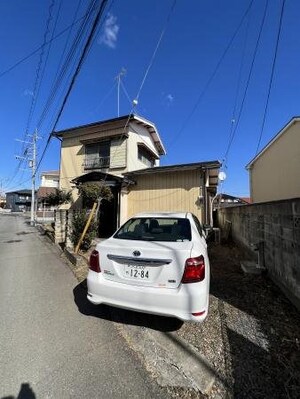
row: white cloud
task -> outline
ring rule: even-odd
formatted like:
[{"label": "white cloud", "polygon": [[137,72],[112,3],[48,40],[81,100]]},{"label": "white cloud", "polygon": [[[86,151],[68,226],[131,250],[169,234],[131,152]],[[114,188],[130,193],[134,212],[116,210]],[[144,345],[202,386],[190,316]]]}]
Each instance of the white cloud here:
[{"label": "white cloud", "polygon": [[166,97],[167,102],[170,104],[174,101],[174,96],[172,94],[168,94]]},{"label": "white cloud", "polygon": [[33,91],[29,90],[30,89],[26,89],[23,91],[23,95],[25,96],[29,96],[33,97],[34,95]]},{"label": "white cloud", "polygon": [[117,17],[111,14],[108,14],[104,24],[104,30],[100,38],[99,42],[104,44],[111,48],[115,48],[116,46],[117,39],[119,30],[119,26],[117,24]]},{"label": "white cloud", "polygon": [[163,92],[161,94],[161,101],[162,105],[166,107],[170,107],[174,102],[175,100],[174,96],[171,93]]}]

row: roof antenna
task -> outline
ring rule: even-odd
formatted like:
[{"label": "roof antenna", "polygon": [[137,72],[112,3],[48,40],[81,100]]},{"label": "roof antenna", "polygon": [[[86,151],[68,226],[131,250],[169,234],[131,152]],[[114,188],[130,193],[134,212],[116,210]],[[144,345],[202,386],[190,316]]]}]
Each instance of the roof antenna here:
[{"label": "roof antenna", "polygon": [[117,112],[118,118],[120,115],[120,91],[121,77],[126,75],[126,70],[123,66],[120,72],[116,77],[117,81]]}]

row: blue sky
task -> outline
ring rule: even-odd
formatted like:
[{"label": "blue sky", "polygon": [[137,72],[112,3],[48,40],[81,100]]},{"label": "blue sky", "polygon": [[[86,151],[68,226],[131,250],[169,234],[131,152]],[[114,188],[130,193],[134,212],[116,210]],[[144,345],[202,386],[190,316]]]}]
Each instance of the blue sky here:
[{"label": "blue sky", "polygon": [[[249,194],[248,174],[244,166],[254,157],[261,133],[260,149],[294,116],[299,115],[299,92],[300,48],[299,21],[300,3],[296,0],[287,1],[285,5],[273,81],[264,129],[262,124],[277,36],[282,0],[270,0],[242,112],[238,118],[254,53],[265,6],[265,0],[253,0],[251,8],[221,62],[222,57],[250,4],[251,0],[143,0],[111,1],[100,29],[57,125],[57,129],[61,129],[112,118],[118,116],[116,76],[125,68],[120,95],[120,115],[128,114],[132,108],[132,100],[136,97],[163,29],[164,33],[141,91],[135,112],[156,124],[168,154],[161,159],[161,165],[165,165],[224,159],[232,127],[236,130],[224,169],[227,175],[221,191],[234,195],[245,196]],[[65,81],[47,116],[40,122],[66,43],[68,32],[64,33],[47,46],[8,72],[10,68],[42,45],[45,37],[49,39],[73,23],[74,17],[80,18],[86,11],[89,0],[15,0],[0,2],[0,86],[1,163],[0,168],[0,188],[6,191],[30,187],[30,171],[18,163],[14,156],[22,154],[22,144],[14,139],[24,139],[26,130],[31,134],[39,126],[39,156],[44,147],[67,85]],[[39,171],[58,169],[60,153],[58,140],[51,140]],[[76,24],[69,36],[68,47],[80,24]],[[42,77],[41,85],[35,85],[36,76]],[[48,19],[50,9],[52,18]]]}]

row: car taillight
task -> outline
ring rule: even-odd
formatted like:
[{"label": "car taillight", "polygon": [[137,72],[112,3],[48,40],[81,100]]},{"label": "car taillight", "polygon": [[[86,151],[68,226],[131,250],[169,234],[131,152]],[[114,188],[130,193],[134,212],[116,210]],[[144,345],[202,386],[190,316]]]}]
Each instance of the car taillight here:
[{"label": "car taillight", "polygon": [[204,258],[201,254],[201,256],[193,258],[188,258],[185,263],[185,268],[184,272],[181,283],[191,283],[203,281],[205,277],[205,263]]},{"label": "car taillight", "polygon": [[99,273],[101,272],[100,265],[99,256],[99,252],[97,250],[93,250],[90,256],[89,262],[89,266],[90,270],[94,271],[95,272]]}]

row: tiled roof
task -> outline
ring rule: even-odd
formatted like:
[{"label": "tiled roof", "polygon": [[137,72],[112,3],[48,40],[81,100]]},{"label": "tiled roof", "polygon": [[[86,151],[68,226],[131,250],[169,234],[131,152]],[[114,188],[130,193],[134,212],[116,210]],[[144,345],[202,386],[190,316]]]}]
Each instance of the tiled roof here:
[{"label": "tiled roof", "polygon": [[39,189],[38,188],[37,197],[41,199],[42,198],[44,198],[48,196],[48,195],[56,192],[56,188],[50,187],[41,187]]}]

